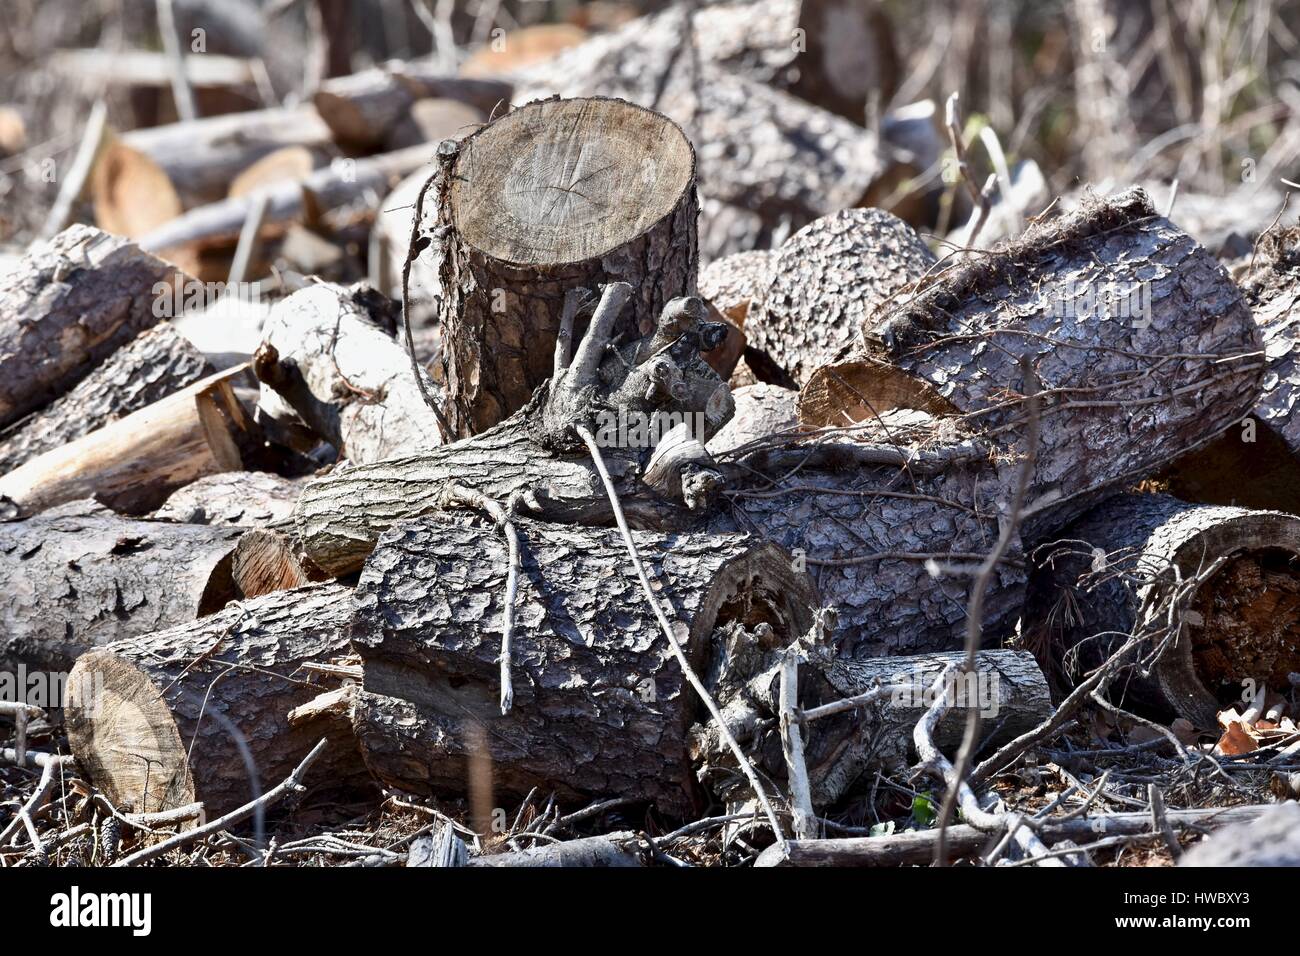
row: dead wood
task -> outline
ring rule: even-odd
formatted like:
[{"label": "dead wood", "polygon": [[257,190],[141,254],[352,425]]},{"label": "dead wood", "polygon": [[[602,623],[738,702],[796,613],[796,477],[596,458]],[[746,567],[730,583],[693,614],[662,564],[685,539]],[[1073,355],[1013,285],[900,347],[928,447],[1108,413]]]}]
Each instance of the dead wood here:
[{"label": "dead wood", "polygon": [[302,482],[266,472],[231,471],[201,477],[172,493],[158,510],[151,515],[151,519],[197,524],[259,527],[283,520],[291,514]]}]

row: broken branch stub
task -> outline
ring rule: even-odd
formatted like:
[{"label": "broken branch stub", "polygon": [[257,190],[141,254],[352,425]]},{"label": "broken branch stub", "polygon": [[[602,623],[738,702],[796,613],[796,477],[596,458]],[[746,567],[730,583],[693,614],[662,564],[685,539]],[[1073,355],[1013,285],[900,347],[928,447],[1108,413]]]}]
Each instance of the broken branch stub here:
[{"label": "broken branch stub", "polygon": [[555,341],[568,290],[627,282],[633,293],[612,334],[632,336],[648,331],[669,300],[694,292],[697,271],[695,159],[691,145],[676,124],[656,113],[616,99],[552,99],[530,103],[438,152],[441,168],[423,217],[441,292],[439,317],[443,330],[443,360],[451,426],[462,437],[484,431],[523,406],[552,370]]}]

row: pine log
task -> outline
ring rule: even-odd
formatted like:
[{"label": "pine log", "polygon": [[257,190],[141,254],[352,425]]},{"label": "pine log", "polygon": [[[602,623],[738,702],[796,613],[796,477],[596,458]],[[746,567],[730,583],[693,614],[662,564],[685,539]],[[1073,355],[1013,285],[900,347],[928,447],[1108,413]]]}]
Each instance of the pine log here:
[{"label": "pine log", "polygon": [[[307,484],[294,510],[294,531],[309,559],[336,577],[357,570],[382,532],[396,523],[441,509],[447,485],[454,482],[541,519],[603,525],[614,520],[608,498],[585,445],[573,432],[574,425],[587,425],[599,443],[628,519],[634,526],[664,530],[688,526],[710,507],[722,480],[706,459],[702,446],[731,417],[734,407],[728,388],[699,354],[711,334],[703,301],[688,297],[669,302],[654,331],[616,349],[610,340],[620,326],[618,314],[631,297],[631,289],[618,283],[607,286],[572,362],[536,392],[524,408],[489,430],[415,456],[380,461],[334,472]],[[691,454],[670,459],[662,454],[653,427],[658,421],[686,426],[695,441],[676,447]],[[653,482],[654,465],[670,464],[668,484]]]},{"label": "pine log", "polygon": [[0,478],[0,512],[10,518],[29,515],[61,503],[91,497],[124,514],[143,514],[157,509],[172,491],[205,474],[242,469],[241,448],[253,445],[252,424],[233,391],[232,380],[246,370],[241,366],[205,378],[155,403],[30,460]]},{"label": "pine log", "polygon": [[128,414],[139,410],[211,374],[212,369],[205,357],[166,322],[145,331],[119,349],[69,391],[23,422],[17,430],[0,442],[0,475],[37,456],[81,437]]},{"label": "pine log", "polygon": [[344,791],[365,786],[366,777],[344,715],[324,709],[318,719],[292,723],[288,712],[313,700],[323,689],[303,665],[328,663],[349,653],[347,630],[352,611],[351,590],[331,584],[274,594],[233,606],[196,622],[121,640],[81,656],[69,677],[69,687],[80,692],[70,698],[64,714],[71,748],[87,778],[118,807],[153,813],[201,800],[209,819],[246,803],[285,777],[323,736],[330,742],[306,783],[315,788]]},{"label": "pine log", "polygon": [[914,230],[895,216],[877,209],[852,209],[829,215],[803,228],[779,248],[770,269],[770,279],[746,321],[747,347],[746,362],[760,380],[790,388],[802,387],[819,367],[848,353],[859,338],[863,324],[913,282],[923,277],[937,260]]},{"label": "pine log", "polygon": [[160,320],[156,306],[161,293],[188,279],[169,264],[145,253],[131,243],[80,224],[66,230],[25,257],[14,271],[0,277],[0,426],[7,425],[52,401],[82,379],[109,355]]},{"label": "pine log", "polygon": [[[502,717],[498,702],[502,602],[508,565],[505,540],[488,525],[436,515],[395,527],[382,538],[359,579],[352,644],[362,656],[365,679],[354,710],[356,731],[369,768],[383,783],[417,793],[464,792],[468,760],[476,748],[486,747],[492,765],[494,799],[525,795],[536,784],[570,798],[609,795],[651,800],[666,814],[681,815],[694,807],[694,778],[686,750],[686,729],[697,704],[641,591],[618,531],[517,520],[521,559],[512,653],[513,707]],[[747,536],[635,533],[637,545],[690,659],[698,664],[712,628],[727,620],[764,620],[788,640],[808,626],[817,599],[804,577],[792,571],[788,554]]]},{"label": "pine log", "polygon": [[709,225],[710,243],[700,248],[706,260],[741,250],[763,248],[825,214],[862,204],[884,165],[878,138],[868,130],[762,83],[705,62],[695,78],[684,57],[659,88],[665,66],[685,42],[679,14],[652,34],[622,32],[595,38],[530,71],[516,102],[550,94],[569,96],[616,96],[663,113],[680,125],[692,142],[699,144],[699,189],[704,201],[720,203],[728,222]]},{"label": "pine log", "polygon": [[736,408],[732,418],[707,444],[707,450],[715,456],[732,451],[753,441],[796,427],[796,401],[799,393],[777,386],[762,384],[757,384],[732,390]]},{"label": "pine log", "polygon": [[191,208],[185,214],[163,221],[139,237],[139,244],[144,249],[161,252],[188,249],[195,246],[235,242],[255,202],[265,198],[264,224],[271,225],[292,221],[312,224],[336,220],[357,210],[372,211],[379,198],[387,194],[394,183],[430,160],[430,149],[426,146],[419,146],[358,160],[339,160],[313,172],[301,181],[283,180],[269,186],[260,194],[221,198],[209,204]]},{"label": "pine log", "polygon": [[90,502],[75,502],[26,521],[0,524],[0,573],[3,633],[0,643],[0,666],[66,671],[81,652],[112,641],[169,627],[214,612],[236,597],[230,573],[230,558],[242,529],[136,521],[121,518]]},{"label": "pine log", "polygon": [[[1023,455],[1027,421],[1025,388],[1037,390],[1041,405],[1041,433],[1022,534],[1027,542],[1039,542],[1117,486],[1144,476],[1183,453],[1204,445],[1241,420],[1257,399],[1263,369],[1260,335],[1239,292],[1215,258],[1155,212],[1144,192],[1132,190],[1057,219],[1032,226],[1021,240],[990,254],[976,256],[925,280],[912,298],[878,314],[863,331],[864,353],[920,382],[917,403],[925,407],[935,393],[1008,454]],[[1027,384],[1021,358],[1030,361],[1032,381]]]},{"label": "pine log", "polygon": [[[254,360],[254,370],[264,385],[258,408],[259,419],[270,418],[282,425],[300,420],[357,465],[435,447],[443,442],[436,414],[426,405],[402,345],[392,337],[394,303],[362,284],[349,288],[319,282],[275,304],[263,329],[263,341]],[[424,385],[437,402],[439,389],[425,376]]]},{"label": "pine log", "polygon": [[313,97],[313,102],[321,118],[329,127],[336,141],[352,148],[378,147],[407,114],[415,101],[426,98],[441,98],[467,103],[485,116],[500,112],[511,101],[512,85],[501,80],[448,76],[434,64],[422,61],[392,61],[379,67],[327,81]]},{"label": "pine log", "polygon": [[[718,456],[718,466],[727,477],[726,506],[709,518],[709,530],[756,532],[792,553],[798,567],[808,567],[826,606],[837,612],[836,651],[861,658],[950,651],[962,646],[970,577],[998,538],[998,510],[1005,496],[998,473],[989,461],[989,447],[960,432],[952,423],[917,411],[895,410],[857,428],[856,436],[810,434],[767,439]],[[1008,634],[1021,608],[1025,579],[1018,541],[1014,542],[989,583],[983,625],[986,645]]]},{"label": "pine log", "polygon": [[646,333],[669,299],[694,293],[697,266],[694,152],[679,128],[660,115],[616,100],[599,99],[545,100],[517,109],[457,144],[444,143],[439,152],[441,170],[423,221],[439,226],[432,253],[440,290],[439,319],[443,332],[443,361],[451,426],[462,437],[484,431],[521,407],[551,372],[556,336],[567,291],[615,281],[629,282],[634,290],[631,306],[622,316],[617,333]]},{"label": "pine log", "polygon": [[[1035,651],[1058,687],[1069,684],[1116,649],[1126,634],[1145,636],[1147,653],[1154,652],[1173,627],[1175,638],[1156,661],[1150,681],[1131,676],[1115,682],[1127,705],[1161,717],[1183,716],[1200,728],[1214,728],[1221,707],[1239,701],[1248,686],[1286,689],[1289,674],[1300,669],[1300,516],[1219,506],[1191,505],[1165,495],[1126,494],[1110,499],[1061,532],[1061,540],[1038,548],[1026,608],[1025,646]],[[1177,574],[1190,593],[1178,595]]]},{"label": "pine log", "polygon": [[302,482],[266,472],[231,471],[202,477],[173,492],[158,510],[150,516],[153,520],[212,525],[238,526],[248,528],[259,527],[283,520],[291,514]]}]

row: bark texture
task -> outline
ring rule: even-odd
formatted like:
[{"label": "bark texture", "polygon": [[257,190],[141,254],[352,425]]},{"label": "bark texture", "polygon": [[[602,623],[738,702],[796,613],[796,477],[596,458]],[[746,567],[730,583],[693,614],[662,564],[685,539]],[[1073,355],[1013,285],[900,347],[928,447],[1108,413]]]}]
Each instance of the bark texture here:
[{"label": "bark texture", "polygon": [[[1238,290],[1209,252],[1156,213],[1142,190],[1131,190],[1106,200],[1097,200],[1071,215],[1033,226],[1021,240],[990,255],[979,255],[926,281],[914,298],[882,315],[864,334],[868,355],[887,360],[934,389],[998,446],[1024,454],[1025,388],[1037,388],[1042,403],[1041,432],[1024,532],[1026,541],[1040,540],[1120,483],[1138,478],[1212,439],[1250,411],[1258,394],[1262,372],[1260,335]],[[1031,363],[1034,381],[1026,383],[1021,358]]]},{"label": "bark texture", "polygon": [[81,652],[119,639],[163,629],[211,613],[236,597],[230,575],[230,556],[243,529],[164,524],[123,519],[90,502],[78,502],[25,521],[0,524],[0,579],[2,583],[0,665],[10,669],[21,663],[31,669],[66,670]]},{"label": "bark texture", "polygon": [[776,253],[768,282],[746,322],[747,343],[746,362],[760,379],[789,388],[802,387],[819,366],[846,355],[859,340],[862,325],[910,284],[921,278],[937,261],[915,230],[894,216],[877,209],[851,209],[819,219],[792,236]]},{"label": "bark texture", "polygon": [[644,334],[670,299],[694,293],[697,269],[695,155],[680,129],[662,116],[617,100],[596,99],[546,100],[522,107],[466,138],[458,147],[447,143],[440,150],[441,170],[423,220],[438,227],[429,237],[440,290],[439,318],[443,331],[443,363],[451,425],[461,438],[485,430],[517,410],[552,372],[554,344],[567,291],[618,281],[629,282],[635,293],[618,331]]},{"label": "bark texture", "polygon": [[20,428],[0,443],[0,474],[10,471],[29,460],[143,408],[211,374],[212,370],[205,357],[166,322],[142,333],[114,353],[69,391],[21,424]]},{"label": "bark texture", "polygon": [[733,393],[736,409],[731,419],[707,444],[708,451],[715,455],[731,451],[755,440],[795,427],[797,392],[777,386],[762,384],[756,384],[735,389]]},{"label": "bark texture", "polygon": [[[1061,532],[1061,541],[1038,548],[1026,609],[1025,646],[1034,650],[1060,686],[1097,664],[1129,634],[1146,636],[1148,654],[1172,633],[1174,637],[1154,665],[1151,681],[1135,677],[1116,682],[1120,693],[1134,705],[1160,715],[1181,714],[1200,727],[1214,727],[1221,701],[1239,700],[1247,680],[1277,688],[1287,687],[1287,674],[1300,668],[1300,564],[1300,518],[1282,513],[1184,503],[1165,495],[1126,494],[1110,499]],[[1174,608],[1178,580],[1191,581],[1200,574],[1207,578]]]},{"label": "bark texture", "polygon": [[0,278],[0,427],[11,423],[62,395],[117,349],[160,320],[154,309],[160,283],[168,292],[173,283],[187,280],[173,266],[145,253],[130,242],[79,224],[66,230],[25,257],[15,270]]},{"label": "bark texture", "polygon": [[[488,525],[433,516],[396,527],[381,539],[358,584],[353,644],[364,660],[365,682],[355,710],[355,727],[369,767],[384,783],[420,793],[465,787],[468,756],[483,747],[491,758],[494,794],[523,795],[535,784],[558,789],[564,796],[615,795],[648,799],[669,815],[682,814],[693,807],[693,777],[686,751],[686,728],[697,704],[650,610],[617,532],[519,520],[521,562],[513,652],[514,704],[504,717],[498,707],[502,602],[508,565],[505,541]],[[801,632],[810,619],[816,596],[780,550],[746,536],[636,533],[637,544],[690,659],[697,663],[715,623],[725,618],[764,618],[788,635]]]},{"label": "bark texture", "polygon": [[743,329],[754,300],[760,299],[769,284],[776,253],[764,249],[736,253],[717,259],[701,270],[699,281],[699,294],[708,300],[728,319]]},{"label": "bark texture", "polygon": [[1259,243],[1254,264],[1240,283],[1261,331],[1268,366],[1263,381],[1264,395],[1254,411],[1255,416],[1280,434],[1293,454],[1300,453],[1300,414],[1291,415],[1300,397],[1300,365],[1297,360],[1297,339],[1300,335],[1300,226],[1266,235]]},{"label": "bark texture", "polygon": [[326,710],[315,720],[291,723],[288,713],[326,690],[303,665],[328,663],[348,654],[347,627],[352,611],[350,589],[330,584],[274,594],[231,607],[197,622],[118,641],[82,656],[69,678],[69,685],[86,691],[64,711],[70,745],[84,773],[119,807],[147,813],[202,801],[209,819],[246,803],[283,780],[323,736],[331,741],[305,782],[310,788],[345,791],[366,786],[367,778],[345,717]]},{"label": "bark texture", "polygon": [[[301,421],[355,463],[365,463],[435,447],[443,441],[436,413],[427,406],[413,375],[404,347],[389,333],[396,309],[389,300],[365,286],[347,288],[319,282],[288,297],[275,305],[263,329],[263,339],[253,369],[265,386],[259,399],[258,418],[272,418],[282,426]],[[421,369],[425,387],[438,401],[440,391]]]},{"label": "bark texture", "polygon": [[203,477],[175,491],[153,515],[151,519],[194,524],[258,527],[286,519],[291,513],[303,483],[266,472],[232,471]]}]

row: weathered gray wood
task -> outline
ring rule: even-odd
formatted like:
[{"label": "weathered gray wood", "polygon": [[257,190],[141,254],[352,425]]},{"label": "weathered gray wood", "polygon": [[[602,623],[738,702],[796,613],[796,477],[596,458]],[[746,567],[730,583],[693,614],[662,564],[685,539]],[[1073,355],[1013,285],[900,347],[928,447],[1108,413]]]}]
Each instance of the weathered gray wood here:
[{"label": "weathered gray wood", "polygon": [[[347,629],[352,610],[350,588],[329,584],[276,593],[237,605],[190,624],[120,640],[81,656],[68,680],[71,687],[87,691],[65,709],[70,745],[84,773],[119,807],[146,813],[202,801],[209,817],[243,805],[284,778],[323,736],[331,740],[306,783],[313,789],[345,791],[366,785],[367,779],[344,715],[328,709],[312,720],[291,723],[288,712],[311,701],[330,685],[317,684],[302,665],[328,663],[349,653]],[[251,768],[240,751],[246,746]]]},{"label": "weathered gray wood", "polygon": [[[443,440],[435,412],[426,404],[403,346],[390,333],[396,310],[393,303],[366,286],[345,287],[318,282],[275,304],[264,326],[262,343],[254,362],[254,370],[264,385],[258,404],[258,419],[270,418],[282,426],[301,421],[356,464],[371,462],[438,446]],[[441,391],[425,374],[424,385],[438,402]]]},{"label": "weathered gray wood", "polygon": [[[610,795],[651,799],[664,813],[681,814],[693,806],[694,779],[686,751],[686,729],[697,704],[647,603],[618,532],[516,519],[522,561],[513,635],[513,707],[502,717],[498,704],[502,606],[508,564],[505,541],[490,525],[466,518],[432,516],[397,526],[383,536],[359,578],[352,642],[364,661],[364,685],[354,709],[355,725],[369,767],[385,784],[420,793],[464,790],[467,760],[476,748],[486,747],[492,763],[494,795],[522,795],[537,784],[567,796]],[[637,534],[635,540],[690,659],[700,662],[710,632],[725,619],[759,613],[788,638],[808,627],[817,598],[780,549],[743,535]]]},{"label": "weathered gray wood", "polygon": [[711,454],[718,455],[735,449],[755,440],[793,428],[797,426],[796,410],[797,392],[778,386],[760,383],[735,389],[733,393],[736,409],[731,419],[705,446]]},{"label": "weathered gray wood", "polygon": [[1185,854],[1179,861],[1179,866],[1212,867],[1300,867],[1300,804],[1288,802],[1267,809],[1254,820],[1233,824],[1215,832]]},{"label": "weathered gray wood", "polygon": [[238,526],[248,528],[263,526],[286,518],[291,514],[303,482],[265,472],[231,471],[202,477],[172,493],[160,508],[151,515],[151,519],[195,524]]},{"label": "weathered gray wood", "polygon": [[0,427],[38,409],[71,388],[114,351],[160,320],[161,312],[154,309],[161,295],[171,293],[173,283],[187,281],[173,266],[141,251],[132,242],[77,224],[34,250],[12,271],[0,277]]},{"label": "weathered gray wood", "polygon": [[[1025,614],[1025,646],[1034,649],[1058,684],[1068,684],[1116,650],[1126,634],[1143,634],[1149,638],[1147,653],[1153,652],[1172,626],[1178,635],[1155,664],[1151,681],[1133,675],[1115,683],[1116,689],[1129,704],[1165,716],[1182,715],[1199,727],[1214,727],[1221,704],[1239,700],[1248,680],[1280,690],[1288,686],[1287,674],[1300,670],[1300,582],[1293,565],[1300,552],[1300,516],[1219,506],[1190,505],[1168,496],[1127,494],[1112,498],[1060,532],[1061,543],[1039,547]],[[1170,610],[1176,575],[1189,582],[1218,562],[1221,566],[1174,610]]]},{"label": "weathered gray wood", "polygon": [[538,101],[516,110],[456,144],[441,146],[439,179],[426,196],[424,220],[432,246],[431,261],[438,275],[442,354],[451,426],[461,438],[493,426],[521,407],[552,371],[554,346],[567,291],[624,280],[634,289],[631,304],[619,321],[618,332],[646,333],[669,300],[694,292],[697,265],[694,151],[678,127],[661,115],[612,99]]},{"label": "weathered gray wood", "polygon": [[119,639],[167,628],[216,611],[237,596],[230,575],[230,558],[242,529],[128,520],[112,514],[92,502],[77,502],[25,521],[0,524],[0,626],[0,665],[10,669],[24,663],[29,669],[66,670],[81,652]]},{"label": "weathered gray wood", "polygon": [[157,401],[201,379],[213,371],[206,358],[165,322],[145,331],[115,352],[69,391],[26,420],[0,443],[0,475],[43,453],[73,440]]},{"label": "weathered gray wood", "polygon": [[622,868],[643,866],[644,851],[636,834],[627,831],[597,836],[574,839],[552,844],[544,844],[517,851],[474,857],[464,864],[471,867],[555,867]]},{"label": "weathered gray wood", "polygon": [[818,367],[846,356],[859,341],[863,324],[934,266],[936,259],[917,233],[899,218],[878,209],[849,209],[824,217],[801,229],[777,250],[769,272],[769,280],[746,319],[746,362],[759,379],[790,388],[802,387]]}]

